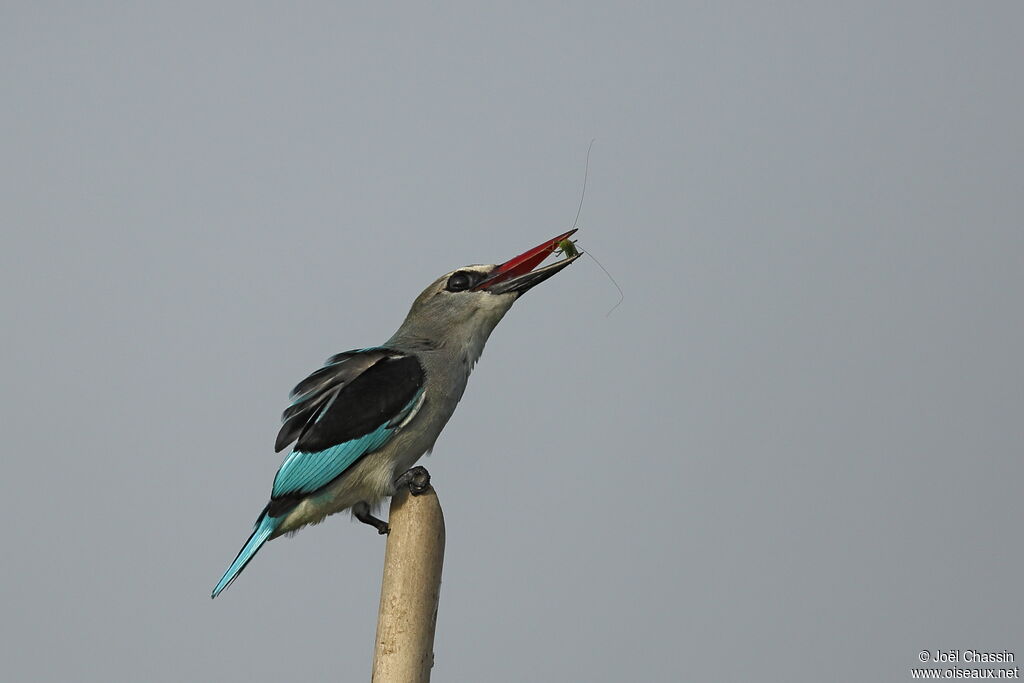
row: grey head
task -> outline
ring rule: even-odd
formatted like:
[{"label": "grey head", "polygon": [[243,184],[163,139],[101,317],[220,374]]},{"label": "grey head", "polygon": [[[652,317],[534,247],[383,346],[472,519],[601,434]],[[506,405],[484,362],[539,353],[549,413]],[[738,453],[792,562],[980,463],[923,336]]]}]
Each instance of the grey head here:
[{"label": "grey head", "polygon": [[457,347],[468,351],[473,360],[477,358],[491,332],[520,296],[574,262],[578,256],[563,259],[537,270],[531,270],[555,249],[560,239],[549,241],[502,264],[469,265],[444,274],[426,287],[413,303],[405,320],[388,344],[397,348],[426,350]]}]

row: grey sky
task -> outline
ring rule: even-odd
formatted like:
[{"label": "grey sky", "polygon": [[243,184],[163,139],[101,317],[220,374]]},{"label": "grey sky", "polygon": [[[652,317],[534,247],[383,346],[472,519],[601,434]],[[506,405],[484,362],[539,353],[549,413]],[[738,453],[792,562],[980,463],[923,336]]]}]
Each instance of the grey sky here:
[{"label": "grey sky", "polygon": [[5,681],[368,680],[384,542],[344,516],[268,545],[221,599],[207,597],[265,502],[280,457],[271,448],[288,389],[332,353],[385,340],[425,284],[460,264],[501,261],[567,228],[577,207],[587,141],[597,137],[579,236],[623,286],[627,300],[606,319],[618,295],[595,264],[585,259],[520,300],[492,337],[460,407],[428,460],[447,517],[448,539],[434,681],[904,681],[923,648],[1024,649],[1022,514],[1024,214],[1023,7],[1018,3],[808,3],[522,4],[501,9],[461,2],[438,8],[360,3],[5,4],[0,10],[2,269],[6,537],[0,569]]}]

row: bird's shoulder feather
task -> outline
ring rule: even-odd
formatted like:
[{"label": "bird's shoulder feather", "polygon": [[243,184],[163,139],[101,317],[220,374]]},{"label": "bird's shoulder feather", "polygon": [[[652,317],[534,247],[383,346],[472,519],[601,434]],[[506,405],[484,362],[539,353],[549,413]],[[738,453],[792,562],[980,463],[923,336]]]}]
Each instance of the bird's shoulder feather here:
[{"label": "bird's shoulder feather", "polygon": [[414,356],[383,347],[377,347],[343,352],[331,357],[324,366],[311,374],[290,392],[291,404],[282,414],[282,425],[275,443],[275,450],[279,451],[297,440],[296,449],[307,451],[320,450],[366,435],[399,413],[423,385],[424,378],[422,366]]}]

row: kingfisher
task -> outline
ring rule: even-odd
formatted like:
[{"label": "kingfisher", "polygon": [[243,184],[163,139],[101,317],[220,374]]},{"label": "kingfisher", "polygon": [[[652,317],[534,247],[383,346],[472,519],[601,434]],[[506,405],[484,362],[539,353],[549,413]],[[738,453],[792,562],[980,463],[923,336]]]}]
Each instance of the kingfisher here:
[{"label": "kingfisher", "polygon": [[430,479],[424,468],[413,466],[434,445],[464,393],[471,372],[491,332],[521,295],[579,259],[578,253],[541,268],[536,268],[575,232],[575,228],[498,265],[468,265],[436,278],[414,301],[400,328],[382,345],[337,353],[293,389],[275,444],[276,453],[294,444],[275,475],[269,502],[261,512],[247,541],[211,593],[214,598],[230,585],[266,542],[350,508],[355,519],[388,534],[387,523],[371,514],[374,507],[405,485],[413,494],[424,491]]}]

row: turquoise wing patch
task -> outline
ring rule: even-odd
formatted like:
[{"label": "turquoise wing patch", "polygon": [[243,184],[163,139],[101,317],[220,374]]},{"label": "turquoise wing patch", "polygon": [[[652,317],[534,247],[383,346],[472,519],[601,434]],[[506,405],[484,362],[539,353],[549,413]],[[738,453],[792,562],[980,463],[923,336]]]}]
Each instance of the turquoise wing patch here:
[{"label": "turquoise wing patch", "polygon": [[343,472],[361,456],[384,445],[390,438],[394,432],[385,424],[369,434],[319,452],[309,453],[294,451],[288,456],[275,477],[272,493],[272,498],[297,493],[309,493],[324,486]]},{"label": "turquoise wing patch", "polygon": [[422,388],[399,414],[364,436],[315,452],[292,451],[278,470],[272,490],[272,499],[292,494],[307,494],[323,487],[340,475],[362,456],[382,447],[419,407],[423,394]]}]

